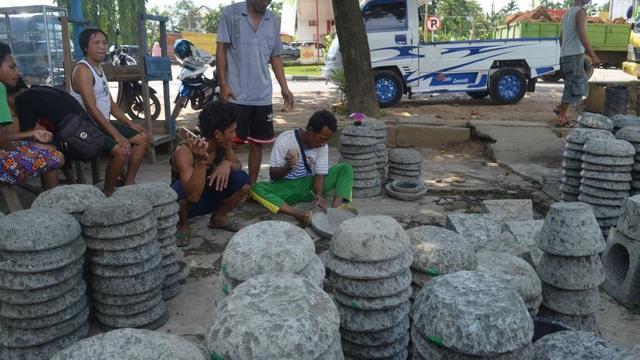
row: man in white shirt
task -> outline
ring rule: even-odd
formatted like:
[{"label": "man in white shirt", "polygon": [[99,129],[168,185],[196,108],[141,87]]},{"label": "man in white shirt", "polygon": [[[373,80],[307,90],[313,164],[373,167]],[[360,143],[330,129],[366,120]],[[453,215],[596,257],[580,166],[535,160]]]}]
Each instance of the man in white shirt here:
[{"label": "man in white shirt", "polygon": [[315,204],[321,208],[326,208],[327,204],[324,198],[332,189],[334,197],[332,207],[339,207],[351,201],[353,181],[353,170],[350,164],[340,163],[329,168],[328,161],[328,147],[327,143],[337,130],[337,121],[333,114],[326,110],[321,110],[314,113],[309,120],[305,129],[285,131],[276,138],[271,154],[269,172],[271,180],[258,182],[251,188],[251,194],[253,198],[274,213],[283,213],[293,216],[307,226],[312,215],[310,211],[303,212],[291,206],[300,202],[309,202],[315,199]]}]

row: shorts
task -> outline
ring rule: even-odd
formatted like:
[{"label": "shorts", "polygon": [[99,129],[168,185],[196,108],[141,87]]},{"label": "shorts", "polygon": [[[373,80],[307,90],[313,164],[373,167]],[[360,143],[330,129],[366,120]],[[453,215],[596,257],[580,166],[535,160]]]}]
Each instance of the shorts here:
[{"label": "shorts", "polygon": [[[249,184],[249,178],[246,172],[239,170],[230,173],[227,187],[221,191],[217,191],[212,187],[206,185],[202,195],[198,202],[190,205],[188,212],[188,218],[214,213],[217,210],[224,200],[232,196],[241,189],[244,185]],[[178,195],[179,199],[184,199],[186,195],[182,187],[180,180],[176,180],[170,185]]]},{"label": "shorts", "polygon": [[274,142],[275,138],[273,124],[273,109],[272,105],[261,106],[245,105],[235,104],[234,108],[236,117],[236,136],[233,140],[234,143],[241,144],[245,144],[251,142],[259,144],[269,144]]},{"label": "shorts", "polygon": [[[127,139],[129,139],[139,134],[138,132],[123,124],[119,122],[115,121],[110,121],[111,124],[121,135]],[[105,134],[107,138],[102,148],[104,153],[108,153],[112,151],[112,150],[117,144],[116,140],[108,134],[106,132]]]},{"label": "shorts", "polygon": [[561,57],[560,62],[561,70],[564,75],[564,88],[561,103],[571,104],[579,102],[588,94],[588,81],[586,73],[584,69],[584,63],[583,54],[573,55]]}]

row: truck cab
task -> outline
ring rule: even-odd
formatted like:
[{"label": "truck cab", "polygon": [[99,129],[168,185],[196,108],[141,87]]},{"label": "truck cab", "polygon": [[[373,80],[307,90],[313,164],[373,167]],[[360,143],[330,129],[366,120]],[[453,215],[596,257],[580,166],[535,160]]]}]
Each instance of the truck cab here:
[{"label": "truck cab", "polygon": [[[559,69],[559,44],[557,38],[544,38],[454,41],[427,43],[420,40],[420,25],[419,6],[424,4],[424,0],[363,0],[360,5],[367,35],[378,101],[381,107],[391,106],[400,101],[403,95],[455,92],[465,92],[475,98],[491,97],[496,103],[509,104],[518,102],[527,91],[534,91],[536,78]],[[329,81],[335,81],[335,74],[343,67],[337,37],[331,45],[327,54],[323,74]]]}]

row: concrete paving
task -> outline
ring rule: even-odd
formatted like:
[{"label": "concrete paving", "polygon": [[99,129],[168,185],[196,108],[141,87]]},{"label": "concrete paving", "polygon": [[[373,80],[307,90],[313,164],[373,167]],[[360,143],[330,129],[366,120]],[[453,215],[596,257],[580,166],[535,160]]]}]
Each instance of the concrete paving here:
[{"label": "concrete paving", "polygon": [[[536,119],[511,121],[492,117],[479,118],[447,117],[429,114],[409,114],[418,102],[406,101],[406,113],[386,113],[385,120],[390,127],[390,138],[396,139],[388,145],[419,145],[424,158],[422,179],[429,189],[426,196],[416,202],[402,202],[383,195],[368,199],[355,199],[354,204],[362,214],[382,214],[392,216],[402,224],[405,229],[421,225],[443,225],[447,214],[452,212],[475,213],[480,212],[482,199],[529,198],[533,200],[536,218],[542,218],[551,204],[559,199],[558,185],[563,142],[548,126],[547,122]],[[167,302],[171,317],[168,323],[160,329],[198,341],[202,339],[208,317],[220,292],[217,276],[222,253],[233,233],[222,231],[215,231],[207,228],[207,217],[192,219],[192,245],[177,251],[185,277],[182,294]],[[640,316],[629,313],[608,296],[603,296],[603,303],[597,317],[604,337],[616,343],[629,346],[640,341],[640,332],[628,330],[638,328]],[[274,122],[278,131],[302,126],[312,111],[335,99],[334,88],[322,88],[322,81],[308,83],[306,93],[296,93],[297,104],[294,113],[285,113],[276,107]],[[230,215],[246,225],[264,220],[294,221],[284,216],[271,214],[255,203],[243,203]],[[139,173],[138,182],[159,181],[170,182],[169,156],[161,150],[156,164],[144,164]],[[260,179],[267,179],[269,147],[264,153]],[[29,205],[36,196],[23,190],[17,190],[24,205]],[[328,242],[313,234],[318,253],[328,248]],[[180,124],[194,124],[196,113],[188,111]],[[247,164],[247,148],[239,148],[239,155],[243,164]],[[329,154],[331,163],[337,162],[338,154],[334,146]],[[556,92],[558,86],[545,84],[542,89],[549,88]],[[413,131],[420,131],[423,136],[408,137]],[[5,203],[0,200],[0,211],[6,212]],[[455,107],[476,106],[470,99],[466,105]],[[348,124],[347,120],[341,116],[340,125]],[[310,208],[311,204],[300,204],[301,208]],[[503,107],[495,107],[497,115]],[[38,181],[33,179],[32,184],[37,185]],[[100,332],[95,327],[92,332]]]}]

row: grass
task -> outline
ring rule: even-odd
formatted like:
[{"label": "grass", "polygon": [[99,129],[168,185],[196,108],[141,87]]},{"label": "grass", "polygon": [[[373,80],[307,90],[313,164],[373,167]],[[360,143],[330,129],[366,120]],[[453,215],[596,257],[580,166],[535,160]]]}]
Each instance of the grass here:
[{"label": "grass", "polygon": [[293,66],[285,66],[284,69],[286,75],[297,76],[321,76],[321,71],[322,65],[297,65]]}]

